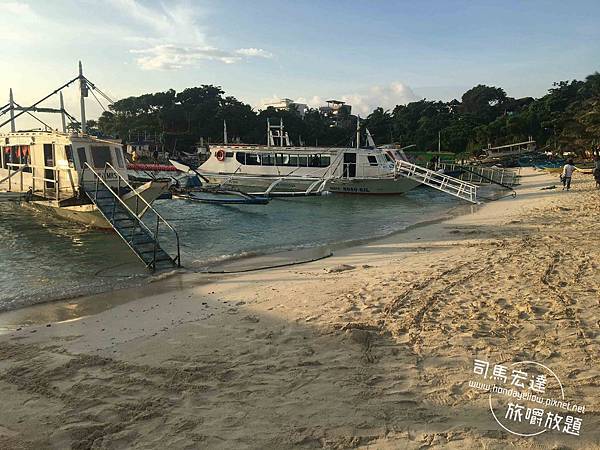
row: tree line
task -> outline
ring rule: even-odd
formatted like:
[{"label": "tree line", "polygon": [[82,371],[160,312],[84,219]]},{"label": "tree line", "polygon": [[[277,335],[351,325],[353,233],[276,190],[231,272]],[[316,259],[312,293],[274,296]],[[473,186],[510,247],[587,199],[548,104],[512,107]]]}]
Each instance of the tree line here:
[{"label": "tree line", "polygon": [[[600,145],[600,74],[596,72],[582,81],[561,81],[554,83],[543,97],[536,99],[529,97],[516,99],[508,96],[502,88],[483,85],[475,86],[464,93],[461,98],[447,102],[424,100],[396,106],[392,111],[377,107],[361,123],[361,129],[368,128],[377,145],[395,143],[404,146],[414,144],[419,151],[437,150],[439,138],[442,150],[466,155],[487,146],[509,144],[533,138],[540,146],[552,150],[582,152]],[[149,135],[158,137],[167,150],[188,150],[202,139],[207,143],[223,142],[223,121],[226,120],[229,139],[252,144],[266,143],[266,118],[276,121],[282,118],[292,142],[297,145],[342,146],[352,145],[356,128],[356,117],[348,115],[336,117],[335,121],[325,116],[317,109],[309,109],[303,118],[293,107],[283,111],[270,108],[256,112],[251,106],[225,94],[221,86],[203,85],[178,92],[172,90],[117,100],[96,122],[90,123],[99,133],[116,137],[126,141]]]}]

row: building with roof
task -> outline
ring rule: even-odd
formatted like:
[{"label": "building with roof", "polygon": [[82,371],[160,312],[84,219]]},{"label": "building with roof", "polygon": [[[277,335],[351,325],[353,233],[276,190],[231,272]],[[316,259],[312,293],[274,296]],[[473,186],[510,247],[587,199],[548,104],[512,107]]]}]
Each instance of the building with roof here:
[{"label": "building with roof", "polygon": [[273,108],[280,111],[286,111],[292,108],[298,112],[303,119],[309,107],[306,104],[294,102],[292,99],[284,98],[273,102],[267,103],[263,105],[266,108],[272,107]]}]

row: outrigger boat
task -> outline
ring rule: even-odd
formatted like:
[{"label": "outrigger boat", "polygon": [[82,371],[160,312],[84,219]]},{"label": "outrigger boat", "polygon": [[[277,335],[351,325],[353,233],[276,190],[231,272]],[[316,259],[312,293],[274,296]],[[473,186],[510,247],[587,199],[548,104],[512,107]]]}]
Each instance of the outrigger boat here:
[{"label": "outrigger boat", "polygon": [[[196,188],[179,190],[177,189],[172,193],[172,197],[198,203],[202,203],[222,205],[241,205],[245,204],[258,205],[265,205],[269,203],[272,198],[262,195],[254,195],[235,190],[225,189],[220,185],[216,186],[203,187],[201,186]],[[171,159],[170,162],[175,169],[192,177],[198,177],[199,180],[206,182],[208,181],[196,170],[180,162]]]},{"label": "outrigger boat", "polygon": [[307,147],[291,146],[282,122],[278,125],[272,125],[267,122],[267,145],[224,144],[211,146],[209,159],[198,168],[197,172],[208,184],[221,186],[256,195],[274,196],[312,195],[324,192],[352,194],[400,194],[410,191],[422,183],[406,177],[397,176],[395,160],[377,148],[360,148],[360,135],[357,128],[356,148]]},{"label": "outrigger boat", "polygon": [[[87,135],[84,99],[91,88],[101,93],[83,74],[80,62],[78,76],[30,107],[21,107],[14,101],[11,90],[9,103],[0,108],[0,116],[9,113],[11,118],[0,123],[0,128],[10,123],[11,131],[7,133],[0,133],[0,199],[24,200],[21,205],[42,209],[61,217],[94,227],[113,229],[148,267],[154,269],[180,265],[178,234],[152,206],[153,201],[169,188],[170,181],[153,180],[136,187],[129,182],[124,154],[120,142]],[[32,111],[61,113],[63,132],[53,130],[45,124],[46,130],[16,131],[15,119],[21,115]],[[81,113],[80,132],[67,133],[66,118],[74,121],[64,108],[61,90],[78,81],[81,91]],[[158,233],[166,228],[174,234],[177,248],[177,256],[172,258],[158,245]],[[56,93],[60,93],[60,109],[38,108],[39,104]]]},{"label": "outrigger boat", "polygon": [[69,134],[56,131],[26,131],[22,132],[0,133],[0,197],[9,197],[27,200],[26,205],[46,209],[58,216],[97,228],[113,228],[85,192],[95,188],[97,179],[100,187],[109,187],[118,192],[120,197],[129,208],[135,209],[136,203],[140,204],[139,194],[147,203],[152,203],[155,199],[168,189],[169,181],[152,181],[135,188],[129,182],[121,143],[97,138],[79,133]]},{"label": "outrigger boat", "polygon": [[[277,126],[272,126],[267,119],[267,145],[228,145],[226,131],[224,135],[224,145],[212,146],[208,160],[193,171],[203,183],[204,188],[213,186],[216,190],[230,189],[248,195],[273,197],[321,195],[325,193],[368,194],[403,194],[422,184],[472,203],[478,203],[476,185],[437,171],[428,169],[404,160],[402,155],[376,147],[367,129],[366,131],[369,148],[360,148],[360,138],[359,119],[357,124],[356,148],[292,147],[282,122]],[[189,173],[189,167],[171,161],[179,170]]]},{"label": "outrigger boat", "polygon": [[265,205],[269,203],[271,199],[269,197],[252,195],[237,191],[221,191],[217,193],[213,193],[209,192],[173,194],[173,198],[186,200],[192,202],[221,205]]}]

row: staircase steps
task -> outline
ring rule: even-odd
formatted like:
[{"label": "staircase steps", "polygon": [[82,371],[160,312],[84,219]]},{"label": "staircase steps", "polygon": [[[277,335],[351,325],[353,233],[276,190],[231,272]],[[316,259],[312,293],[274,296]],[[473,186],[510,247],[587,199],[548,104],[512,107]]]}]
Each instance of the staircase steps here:
[{"label": "staircase steps", "polygon": [[400,176],[405,177],[423,184],[440,191],[475,204],[479,203],[477,199],[477,186],[459,179],[423,167],[403,160],[396,159],[395,173],[396,177]]},{"label": "staircase steps", "polygon": [[[82,187],[85,193],[115,231],[146,266],[153,270],[163,270],[179,266],[180,261],[178,237],[174,229],[140,196],[140,203],[144,205],[156,214],[157,229],[160,221],[174,231],[177,238],[177,256],[173,259],[160,245],[157,231],[152,231],[137,213],[130,209],[118,195],[120,187],[114,190],[86,163],[87,168],[94,174],[94,182]],[[122,178],[118,172],[113,169],[117,176]],[[128,182],[123,178],[124,183]]]}]

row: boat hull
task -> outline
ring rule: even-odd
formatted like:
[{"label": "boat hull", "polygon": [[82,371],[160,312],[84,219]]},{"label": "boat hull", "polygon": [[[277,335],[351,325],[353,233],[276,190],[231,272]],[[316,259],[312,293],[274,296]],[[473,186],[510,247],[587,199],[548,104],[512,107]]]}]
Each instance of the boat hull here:
[{"label": "boat hull", "polygon": [[[112,225],[108,222],[94,204],[90,203],[68,205],[54,200],[34,200],[21,203],[25,206],[29,206],[38,209],[48,211],[57,217],[79,223],[93,228],[106,229],[113,229]],[[158,181],[154,181],[145,184],[136,189],[136,193],[137,191],[150,205],[164,192],[168,189],[169,182]],[[141,217],[148,208],[143,207],[133,193],[128,193],[121,197],[125,204],[134,211],[137,211]]]},{"label": "boat hull", "polygon": [[36,200],[37,201],[24,202],[21,204],[25,207],[29,207],[41,211],[50,213],[57,217],[94,228],[103,229],[111,229],[112,227],[108,221],[101,214],[94,205],[90,204],[70,206],[59,206],[56,201]]},{"label": "boat hull", "polygon": [[[335,178],[326,182],[324,190],[334,193],[353,194],[401,194],[416,188],[420,183],[403,177],[397,179],[390,178]],[[265,192],[279,177],[267,176],[232,176],[228,174],[214,174],[202,172],[210,184],[221,184],[225,187],[253,194]],[[312,185],[320,181],[313,178],[304,179],[298,178],[285,178],[273,188],[272,193],[290,192],[299,193],[305,192]]]}]

